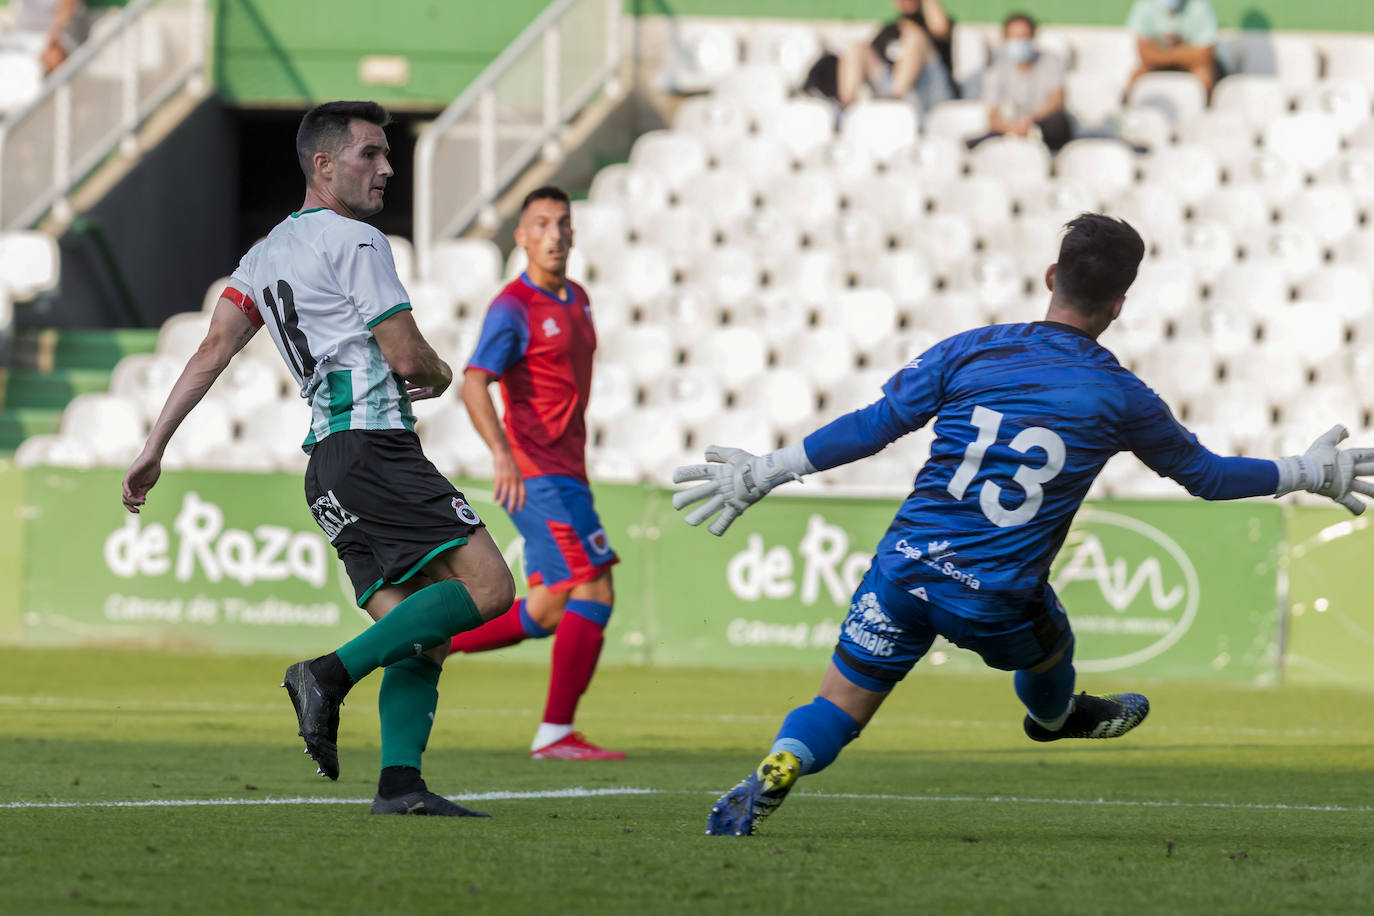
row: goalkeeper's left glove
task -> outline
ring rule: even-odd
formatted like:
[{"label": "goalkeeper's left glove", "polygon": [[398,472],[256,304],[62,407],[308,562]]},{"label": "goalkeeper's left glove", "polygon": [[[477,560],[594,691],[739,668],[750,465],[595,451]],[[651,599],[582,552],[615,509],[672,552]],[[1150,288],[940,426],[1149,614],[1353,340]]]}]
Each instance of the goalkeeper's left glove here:
[{"label": "goalkeeper's left glove", "polygon": [[1304,455],[1283,457],[1276,460],[1279,473],[1279,483],[1274,495],[1279,496],[1297,490],[1304,490],[1326,496],[1358,515],[1365,511],[1365,503],[1353,494],[1374,497],[1374,484],[1358,478],[1374,474],[1374,448],[1356,448],[1338,449],[1337,445],[1349,435],[1343,425],[1337,425],[1317,439]]},{"label": "goalkeeper's left glove", "polygon": [[816,470],[807,457],[802,445],[798,443],[758,457],[739,448],[710,446],[705,453],[708,464],[680,466],[673,474],[673,483],[681,483],[702,480],[707,482],[673,494],[673,508],[680,510],[694,503],[703,502],[684,517],[687,523],[696,527],[719,511],[719,515],[707,528],[714,535],[721,536],[739,515],[778,485],[789,480],[799,480],[801,476]]}]

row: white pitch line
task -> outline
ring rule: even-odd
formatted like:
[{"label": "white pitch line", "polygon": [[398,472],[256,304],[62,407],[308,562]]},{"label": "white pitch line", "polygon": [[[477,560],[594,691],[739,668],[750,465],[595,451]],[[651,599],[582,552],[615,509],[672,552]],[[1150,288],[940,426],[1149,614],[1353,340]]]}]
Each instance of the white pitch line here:
[{"label": "white pitch line", "polygon": [[[1051,798],[1006,796],[957,796],[808,792],[798,792],[797,797],[826,800],[893,801],[930,803],[1054,805],[1186,809],[1203,809],[1340,813],[1371,813],[1374,807],[1357,806],[1227,802],[1191,802],[1177,801]],[[20,801],[0,803],[0,809],[135,808],[264,806],[295,805],[363,805],[371,802],[368,798],[314,797],[305,796],[268,798],[243,798],[70,802],[54,800],[49,802]],[[460,801],[535,800],[654,795],[717,796],[717,792],[626,787],[592,789],[574,787],[565,789],[537,791],[499,791],[449,796]]]}]

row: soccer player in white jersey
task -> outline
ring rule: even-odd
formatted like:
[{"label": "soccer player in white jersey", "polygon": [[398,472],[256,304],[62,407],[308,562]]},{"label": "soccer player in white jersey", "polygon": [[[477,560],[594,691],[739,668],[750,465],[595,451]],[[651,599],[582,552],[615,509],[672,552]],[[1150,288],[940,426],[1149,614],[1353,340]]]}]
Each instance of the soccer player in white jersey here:
[{"label": "soccer player in white jersey", "polygon": [[825,425],[798,443],[763,456],[712,446],[706,464],[678,468],[674,481],[705,481],[673,496],[676,509],[702,501],[685,519],[695,526],[720,512],[708,530],[720,536],[738,515],[780,483],[861,459],[934,419],[935,440],[909,494],[881,541],[867,573],[857,589],[817,698],[787,715],[769,753],[755,771],[717,802],[708,819],[708,834],[747,835],[780,804],[800,776],[825,769],[869,721],[891,690],[929,649],[936,634],[978,653],[990,667],[1013,672],[1014,689],[1027,711],[1022,727],[1033,741],[1119,737],[1134,728],[1148,714],[1148,700],[1138,693],[1099,697],[1074,692],[1073,632],[1048,579],[1049,567],[1094,479],[1112,454],[1129,449],[1153,470],[1206,499],[1231,499],[1306,490],[1330,497],[1358,515],[1374,485],[1357,477],[1374,474],[1374,449],[1336,449],[1346,431],[1339,425],[1320,437],[1305,455],[1269,460],[1219,456],[1206,449],[1173,416],[1162,400],[1096,341],[1120,313],[1144,251],[1143,240],[1127,223],[1098,214],[1083,214],[1068,224],[1057,262],[1046,270],[1051,296],[1045,321],[980,327],[941,341],[891,376],[877,402]]},{"label": "soccer player in white jersey", "polygon": [[306,179],[305,203],[245,254],[215,307],[207,335],[173,388],[142,452],[123,478],[123,502],[136,513],[159,477],[161,457],[174,432],[238,351],[264,325],[312,408],[312,419],[302,447],[310,456],[305,480],[308,508],[341,557],[361,606],[377,622],[333,653],[290,666],[284,680],[308,754],[330,780],[338,777],[337,735],[339,706],[351,686],[376,668],[384,668],[378,702],[381,722],[382,768],[372,812],[485,817],[428,790],[421,776],[421,759],[433,722],[441,666],[452,637],[508,610],[514,597],[514,582],[499,549],[463,496],[425,459],[414,430],[411,400],[436,397],[452,383],[451,369],[426,342],[415,323],[385,235],[361,220],[381,211],[387,180],[392,176],[385,130],[389,114],[373,102],[331,102],[306,113],[297,134],[297,156]]}]

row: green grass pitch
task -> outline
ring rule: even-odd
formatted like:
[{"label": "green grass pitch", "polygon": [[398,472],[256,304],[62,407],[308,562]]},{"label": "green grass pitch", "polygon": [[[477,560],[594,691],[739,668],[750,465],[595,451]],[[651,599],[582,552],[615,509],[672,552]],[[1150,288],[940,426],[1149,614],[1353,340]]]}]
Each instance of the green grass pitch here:
[{"label": "green grass pitch", "polygon": [[1142,688],[1153,699],[1151,717],[1122,740],[1037,745],[1024,738],[1008,677],[915,672],[834,767],[804,781],[754,838],[704,837],[709,805],[763,756],[784,713],[813,696],[820,671],[757,672],[607,668],[600,672],[578,723],[597,741],[630,752],[628,762],[531,762],[525,753],[544,698],[546,669],[487,658],[456,658],[449,663],[424,773],[433,788],[493,813],[492,821],[368,816],[378,762],[374,676],[358,687],[342,711],[340,781],[321,780],[302,752],[288,700],[277,685],[289,658],[197,656],[125,650],[40,651],[0,649],[0,912],[377,913],[719,912],[1146,913],[1370,913],[1374,873],[1374,706],[1368,693],[1330,689],[1259,689],[1082,678],[1079,686],[1096,691]]}]

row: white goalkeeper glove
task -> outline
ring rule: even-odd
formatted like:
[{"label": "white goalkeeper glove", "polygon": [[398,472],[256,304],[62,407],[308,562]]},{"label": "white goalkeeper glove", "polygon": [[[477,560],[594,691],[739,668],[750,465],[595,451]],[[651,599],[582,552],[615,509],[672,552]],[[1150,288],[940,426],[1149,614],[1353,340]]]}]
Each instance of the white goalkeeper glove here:
[{"label": "white goalkeeper glove", "polygon": [[1354,494],[1374,497],[1374,484],[1358,478],[1374,474],[1374,448],[1356,448],[1338,449],[1336,445],[1349,436],[1346,427],[1337,425],[1317,439],[1304,455],[1284,457],[1276,460],[1279,473],[1279,483],[1274,496],[1280,496],[1298,490],[1304,490],[1326,496],[1358,515],[1365,511],[1365,503]]},{"label": "white goalkeeper glove", "polygon": [[685,522],[696,527],[719,511],[719,515],[707,528],[714,535],[721,536],[739,515],[778,485],[816,470],[806,456],[803,446],[799,443],[761,456],[736,448],[710,446],[704,454],[708,464],[682,466],[676,469],[672,477],[674,484],[701,480],[707,482],[674,494],[672,502],[675,509],[679,510],[698,502],[703,503],[686,514]]}]

